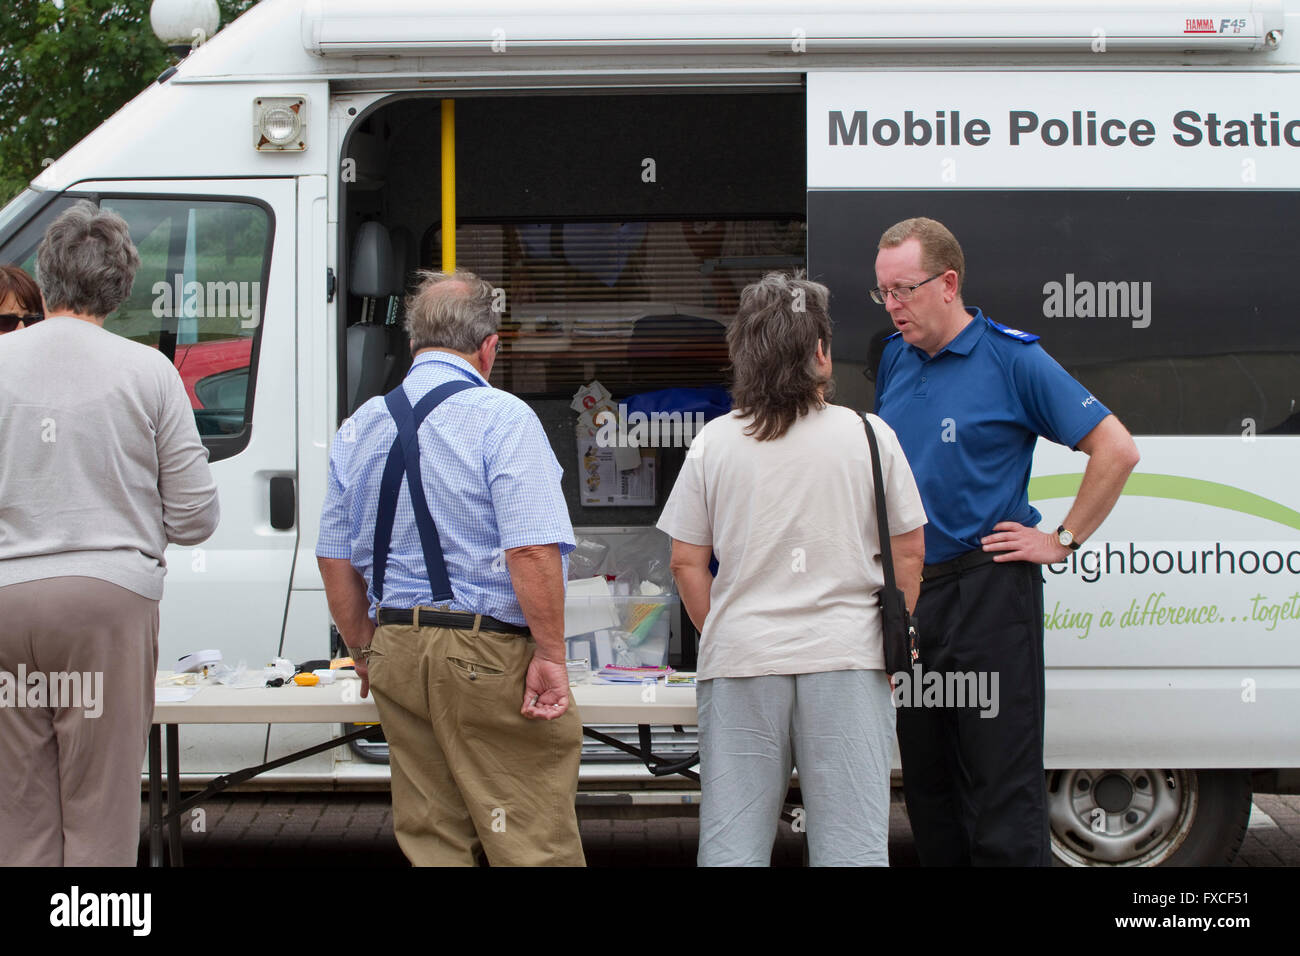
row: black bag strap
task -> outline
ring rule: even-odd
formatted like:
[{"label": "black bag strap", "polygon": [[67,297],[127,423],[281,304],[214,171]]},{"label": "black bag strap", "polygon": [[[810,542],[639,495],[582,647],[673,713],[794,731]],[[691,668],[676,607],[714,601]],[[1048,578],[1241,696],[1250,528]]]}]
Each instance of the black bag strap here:
[{"label": "black bag strap", "polygon": [[881,462],[876,437],[865,412],[861,412],[870,450],[875,490],[876,514],[884,577],[885,594],[892,594],[897,587],[894,571],[888,526],[888,519]]}]

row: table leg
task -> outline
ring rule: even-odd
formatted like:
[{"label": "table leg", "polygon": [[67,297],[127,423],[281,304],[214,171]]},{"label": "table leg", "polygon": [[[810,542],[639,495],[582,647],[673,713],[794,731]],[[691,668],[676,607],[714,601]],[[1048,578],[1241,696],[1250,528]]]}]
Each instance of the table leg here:
[{"label": "table leg", "polygon": [[180,814],[181,795],[179,781],[179,725],[169,724],[167,728],[167,775],[169,850],[170,866],[177,867],[183,866],[181,839],[182,820]]},{"label": "table leg", "polygon": [[161,730],[158,724],[153,724],[150,729],[148,751],[149,773],[149,823],[150,867],[159,867],[163,866],[162,836],[161,775]]}]

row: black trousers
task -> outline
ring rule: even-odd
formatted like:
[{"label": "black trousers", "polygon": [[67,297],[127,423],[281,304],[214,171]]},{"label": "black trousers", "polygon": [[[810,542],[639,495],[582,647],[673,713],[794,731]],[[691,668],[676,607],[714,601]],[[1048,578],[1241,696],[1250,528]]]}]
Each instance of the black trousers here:
[{"label": "black trousers", "polygon": [[1043,755],[1044,693],[1043,623],[1043,579],[1040,565],[1026,562],[989,563],[962,573],[923,583],[917,609],[922,673],[946,674],[984,674],[991,690],[993,673],[997,674],[996,717],[981,716],[980,706],[904,706],[897,710],[897,731],[901,753],[906,804],[921,865],[928,866],[1008,865],[1043,866],[1051,864]]}]

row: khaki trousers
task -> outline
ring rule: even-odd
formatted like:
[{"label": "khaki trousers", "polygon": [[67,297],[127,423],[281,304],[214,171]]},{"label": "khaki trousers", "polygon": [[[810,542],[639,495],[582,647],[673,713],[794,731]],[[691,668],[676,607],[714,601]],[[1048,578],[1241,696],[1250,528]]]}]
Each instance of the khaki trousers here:
[{"label": "khaki trousers", "polygon": [[[100,579],[68,576],[27,582],[0,588],[0,708],[0,864],[12,866],[135,866],[140,836],[141,772],[153,710],[160,603]],[[44,700],[34,698],[35,683],[45,684]],[[19,674],[25,675],[27,687],[17,688]]]},{"label": "khaki trousers", "polygon": [[483,630],[385,625],[376,629],[368,662],[370,685],[390,748],[395,837],[413,865],[476,865],[481,853],[492,866],[585,865],[577,823],[575,805],[583,727],[574,701],[558,720],[531,720],[521,715],[526,671],[536,646],[530,638]]}]

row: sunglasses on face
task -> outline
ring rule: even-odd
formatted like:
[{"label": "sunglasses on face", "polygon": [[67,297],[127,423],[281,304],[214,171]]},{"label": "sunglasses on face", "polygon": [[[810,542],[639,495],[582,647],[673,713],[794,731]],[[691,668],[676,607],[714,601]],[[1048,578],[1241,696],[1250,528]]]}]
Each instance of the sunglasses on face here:
[{"label": "sunglasses on face", "polygon": [[38,313],[32,314],[0,313],[0,333],[7,333],[15,331],[21,322],[25,328],[43,320],[44,316]]}]

